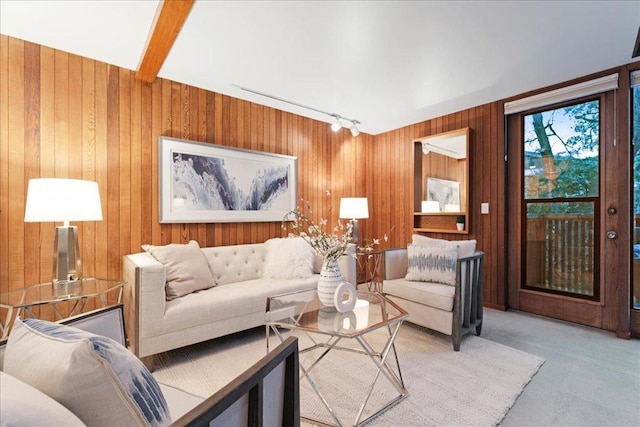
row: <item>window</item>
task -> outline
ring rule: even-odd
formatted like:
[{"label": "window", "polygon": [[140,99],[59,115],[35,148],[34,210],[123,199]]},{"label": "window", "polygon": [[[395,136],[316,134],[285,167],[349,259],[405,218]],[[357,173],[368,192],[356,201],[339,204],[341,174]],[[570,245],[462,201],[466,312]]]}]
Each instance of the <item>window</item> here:
[{"label": "window", "polygon": [[524,287],[552,293],[566,294],[580,298],[599,299],[598,279],[595,271],[598,249],[598,229],[600,162],[599,150],[600,138],[600,100],[593,100],[563,107],[536,112],[524,116],[523,131],[524,150],[523,163],[523,197],[525,220],[523,221],[525,278]]}]

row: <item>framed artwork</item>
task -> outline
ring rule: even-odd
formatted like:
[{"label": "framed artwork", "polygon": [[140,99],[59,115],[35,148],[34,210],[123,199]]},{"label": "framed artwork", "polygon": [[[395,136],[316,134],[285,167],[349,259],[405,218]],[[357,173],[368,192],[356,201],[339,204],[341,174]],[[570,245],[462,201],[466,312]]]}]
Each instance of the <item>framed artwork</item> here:
[{"label": "framed artwork", "polygon": [[297,195],[297,158],[289,156],[202,143],[160,136],[159,141],[159,197],[160,207],[159,218],[161,223],[201,223],[282,221],[285,215],[296,207]]},{"label": "framed artwork", "polygon": [[439,203],[441,212],[460,212],[460,183],[456,181],[452,181],[428,177],[426,179],[427,197],[427,201],[436,201]]}]

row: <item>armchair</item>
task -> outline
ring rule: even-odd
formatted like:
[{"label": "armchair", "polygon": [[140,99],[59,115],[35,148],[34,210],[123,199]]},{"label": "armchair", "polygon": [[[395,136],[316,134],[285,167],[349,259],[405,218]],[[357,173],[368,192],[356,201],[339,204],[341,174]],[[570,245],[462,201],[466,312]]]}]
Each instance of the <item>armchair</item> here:
[{"label": "armchair", "polygon": [[383,286],[383,293],[410,313],[407,321],[451,336],[454,351],[459,351],[462,338],[467,334],[475,330],[476,336],[481,334],[483,314],[483,252],[476,252],[470,256],[457,259],[455,270],[455,286],[425,281],[412,281],[405,278],[408,268],[408,252],[407,248],[385,250],[385,262]]}]

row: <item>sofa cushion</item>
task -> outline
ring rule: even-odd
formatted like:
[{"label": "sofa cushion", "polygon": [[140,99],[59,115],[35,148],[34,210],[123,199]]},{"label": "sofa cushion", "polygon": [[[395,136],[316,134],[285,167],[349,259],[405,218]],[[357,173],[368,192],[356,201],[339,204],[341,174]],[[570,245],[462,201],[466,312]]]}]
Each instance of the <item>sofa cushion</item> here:
[{"label": "sofa cushion", "polygon": [[414,245],[426,247],[454,247],[458,249],[458,258],[464,258],[472,256],[476,252],[477,240],[458,240],[452,241],[441,239],[432,238],[424,235],[414,234],[412,237],[412,244]]},{"label": "sofa cushion", "polygon": [[301,237],[291,237],[287,238],[273,238],[266,241],[267,252],[262,278],[283,279],[305,278],[310,277],[314,274],[314,267],[313,262],[315,254],[311,246]]},{"label": "sofa cushion", "polygon": [[140,360],[120,344],[108,338],[92,334],[73,327],[36,319],[22,319],[17,317],[7,343],[3,368],[6,373],[38,389],[59,402],[76,415],[86,424],[92,426],[123,426],[128,425],[161,426],[170,424],[171,420],[167,404],[156,381]]},{"label": "sofa cushion", "polygon": [[250,280],[253,280],[262,277],[266,256],[266,245],[264,242],[251,244],[230,245],[211,247],[205,247],[201,249],[209,265],[218,286]]},{"label": "sofa cushion", "polygon": [[408,269],[405,278],[412,281],[434,282],[454,286],[456,279],[456,264],[458,256],[457,249],[453,248],[424,247],[410,244],[408,247]]},{"label": "sofa cushion", "polygon": [[163,246],[144,245],[143,249],[150,253],[156,259],[166,267],[166,296],[167,300],[171,300],[199,290],[207,289],[216,285],[215,281],[206,259],[197,242],[193,240],[186,244],[170,244]]},{"label": "sofa cushion", "polygon": [[313,277],[288,280],[274,279],[258,279],[217,286],[199,293],[186,296],[181,299],[167,302],[162,325],[162,333],[174,332],[212,323],[232,319],[254,313],[261,313],[263,320],[265,311],[267,297],[300,290],[316,288],[318,278],[315,274]]},{"label": "sofa cushion", "polygon": [[453,311],[455,287],[438,283],[411,281],[404,279],[394,279],[392,280],[385,280],[384,285],[384,293],[427,306],[432,307],[449,312]]},{"label": "sofa cushion", "polygon": [[52,398],[33,387],[11,376],[0,370],[0,394],[1,426],[63,426],[67,427],[86,426],[79,418],[65,407]]}]

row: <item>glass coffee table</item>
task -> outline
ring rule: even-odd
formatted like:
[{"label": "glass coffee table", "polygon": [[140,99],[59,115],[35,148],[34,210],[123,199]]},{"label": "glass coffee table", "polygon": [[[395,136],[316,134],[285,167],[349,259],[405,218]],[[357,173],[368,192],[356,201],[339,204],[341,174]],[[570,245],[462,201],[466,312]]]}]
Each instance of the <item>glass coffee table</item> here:
[{"label": "glass coffee table", "polygon": [[[328,412],[333,424],[301,413],[301,418],[322,425],[352,425],[357,426],[365,423],[406,397],[409,393],[405,387],[395,346],[395,342],[403,322],[408,316],[407,312],[378,292],[358,291],[358,303],[352,312],[340,313],[332,307],[325,307],[319,300],[315,289],[284,294],[268,298],[265,316],[267,352],[269,348],[270,330],[282,341],[286,338],[283,333],[288,332],[305,338],[304,342],[299,338],[301,380],[306,379]],[[356,388],[364,390],[363,401],[355,406],[354,420],[346,424],[338,417],[346,418],[343,410],[339,415],[334,407],[336,403],[331,403],[328,394],[320,388],[323,360],[334,350],[344,351],[363,356],[362,362],[356,364],[371,367],[370,371],[356,376]],[[387,379],[386,387],[392,391],[389,399],[370,409],[368,405],[372,400],[371,396],[382,386],[380,378]],[[303,353],[313,352],[309,358],[303,358]]]}]

